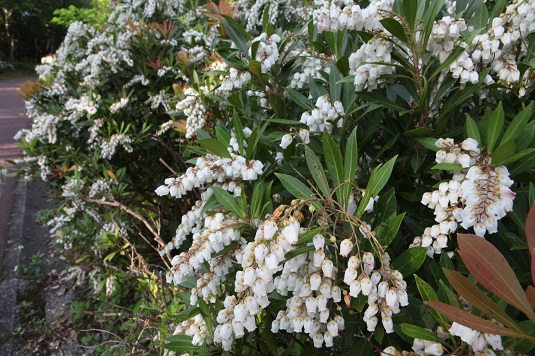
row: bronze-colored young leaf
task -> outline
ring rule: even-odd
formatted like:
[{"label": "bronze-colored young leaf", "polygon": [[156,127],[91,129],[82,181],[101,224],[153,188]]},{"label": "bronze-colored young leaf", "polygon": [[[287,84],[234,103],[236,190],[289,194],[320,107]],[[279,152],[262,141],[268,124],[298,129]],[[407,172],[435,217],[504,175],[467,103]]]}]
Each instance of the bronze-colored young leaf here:
[{"label": "bronze-colored young leaf", "polygon": [[430,300],[423,302],[449,319],[462,325],[481,332],[485,333],[529,339],[535,342],[535,337],[532,337],[524,333],[508,329],[502,326],[498,325],[474,315],[467,311],[464,311],[447,304],[437,301]]},{"label": "bronze-colored young leaf", "polygon": [[526,218],[525,227],[525,231],[528,247],[530,253],[531,259],[531,270],[532,280],[535,286],[535,203],[534,203],[528,214]]},{"label": "bronze-colored young leaf", "polygon": [[513,319],[506,314],[495,302],[465,276],[458,272],[453,270],[444,269],[444,272],[448,280],[454,289],[465,299],[476,308],[487,315],[493,315],[495,319],[509,328],[521,331]]},{"label": "bronze-colored young leaf", "polygon": [[483,238],[470,234],[458,234],[459,253],[467,268],[480,284],[507,302],[523,312],[531,318],[535,317],[535,315],[516,276],[504,257],[495,246]]},{"label": "bronze-colored young leaf", "polygon": [[535,288],[532,286],[528,286],[526,290],[526,296],[528,300],[528,301],[533,308],[535,308]]}]

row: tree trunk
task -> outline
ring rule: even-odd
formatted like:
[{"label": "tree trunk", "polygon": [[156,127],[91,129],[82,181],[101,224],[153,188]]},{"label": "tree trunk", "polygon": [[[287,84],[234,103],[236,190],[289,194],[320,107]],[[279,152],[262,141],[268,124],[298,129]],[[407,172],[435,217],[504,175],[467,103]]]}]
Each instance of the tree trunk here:
[{"label": "tree trunk", "polygon": [[4,16],[4,20],[5,30],[9,40],[9,59],[14,62],[15,42],[15,38],[14,33],[10,33],[10,26],[9,22],[12,14],[13,13],[6,8],[2,8],[2,9]]}]

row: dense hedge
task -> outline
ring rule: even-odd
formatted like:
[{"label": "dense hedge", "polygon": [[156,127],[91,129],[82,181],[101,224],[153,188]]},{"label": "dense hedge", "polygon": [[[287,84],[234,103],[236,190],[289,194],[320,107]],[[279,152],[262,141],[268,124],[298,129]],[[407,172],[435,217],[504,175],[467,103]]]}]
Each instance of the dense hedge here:
[{"label": "dense hedge", "polygon": [[[143,0],[118,2],[103,29],[74,22],[53,62],[39,67],[39,83],[25,87],[28,112],[35,124],[19,134],[26,174],[39,173],[62,204],[48,222],[74,273],[94,282],[96,309],[120,304],[126,311],[120,331],[125,347],[142,352],[171,352],[257,354],[407,354],[460,354],[527,353],[533,348],[533,286],[529,247],[534,245],[533,216],[525,222],[535,197],[532,169],[535,165],[535,122],[533,118],[533,55],[535,4],[526,0],[512,2],[392,0],[362,2],[242,1],[223,2]],[[475,287],[476,279],[486,290]]]}]

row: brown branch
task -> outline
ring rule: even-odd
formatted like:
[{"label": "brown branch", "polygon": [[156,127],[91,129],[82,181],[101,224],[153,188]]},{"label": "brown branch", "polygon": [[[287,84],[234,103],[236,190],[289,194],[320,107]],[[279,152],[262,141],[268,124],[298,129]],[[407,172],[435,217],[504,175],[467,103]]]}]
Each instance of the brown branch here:
[{"label": "brown branch", "polygon": [[153,235],[155,240],[161,247],[165,247],[165,244],[159,235],[154,229],[152,225],[145,219],[143,217],[126,206],[122,204],[117,201],[109,201],[99,200],[88,198],[78,194],[78,197],[84,201],[97,204],[102,205],[110,206],[119,208],[137,219],[142,222]]}]

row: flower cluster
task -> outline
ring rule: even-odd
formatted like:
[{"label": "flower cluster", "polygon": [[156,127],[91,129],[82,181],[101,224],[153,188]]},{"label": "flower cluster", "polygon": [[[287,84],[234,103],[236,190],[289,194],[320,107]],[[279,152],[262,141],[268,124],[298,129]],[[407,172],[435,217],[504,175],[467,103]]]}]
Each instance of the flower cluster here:
[{"label": "flower cluster", "polygon": [[190,319],[184,321],[175,327],[173,334],[176,335],[181,334],[191,336],[193,337],[192,344],[200,346],[205,342],[211,342],[211,335],[205,322],[201,314],[197,314],[196,316]]},{"label": "flower cluster", "polygon": [[380,31],[385,29],[379,21],[384,18],[384,13],[392,12],[392,5],[394,1],[390,0],[372,0],[366,8],[362,8],[358,5],[347,6],[342,9],[333,4],[329,7],[325,6],[314,11],[314,17],[318,33],[325,31],[331,31],[335,32],[344,29],[362,31],[362,30],[371,31]]},{"label": "flower cluster", "polygon": [[436,143],[437,147],[441,148],[436,154],[436,163],[445,163],[460,164],[465,170],[454,173],[450,181],[440,183],[436,191],[423,193],[421,203],[434,210],[435,220],[438,224],[426,228],[422,235],[415,238],[411,246],[419,246],[426,247],[430,256],[441,253],[443,248],[447,248],[449,235],[456,231],[459,223],[465,230],[473,227],[476,234],[483,237],[486,232],[493,233],[497,232],[498,221],[505,216],[507,212],[512,211],[513,200],[516,194],[508,188],[514,183],[509,177],[508,169],[503,166],[494,166],[487,162],[490,160],[480,153],[477,141],[470,138],[458,145],[451,139],[439,139]]},{"label": "flower cluster", "polygon": [[248,82],[251,80],[251,74],[248,72],[242,72],[240,73],[237,69],[231,68],[229,72],[229,76],[225,77],[222,81],[219,90],[223,92],[232,92],[233,90],[240,89]]},{"label": "flower cluster", "polygon": [[206,112],[207,110],[202,100],[200,94],[196,90],[191,87],[187,87],[184,92],[185,98],[176,104],[176,109],[181,112],[187,117],[186,126],[186,138],[192,138],[196,136],[196,130],[203,128],[205,124],[206,120]]},{"label": "flower cluster", "polygon": [[[440,63],[444,63],[456,47],[460,46],[466,50],[470,46],[461,40],[461,32],[468,29],[465,20],[461,18],[457,19],[450,16],[446,16],[432,24],[434,25],[427,46],[427,50],[434,56],[439,59]],[[460,78],[460,84],[470,83],[474,84],[479,81],[479,75],[468,52],[464,51],[449,65],[449,70],[453,78]]]},{"label": "flower cluster", "polygon": [[215,182],[219,183],[227,190],[231,192],[236,196],[241,195],[241,189],[239,185],[241,180],[248,181],[252,181],[257,179],[258,175],[262,173],[264,165],[259,161],[252,160],[248,161],[242,156],[232,154],[232,158],[223,158],[210,154],[198,158],[195,166],[187,169],[185,173],[178,177],[174,178],[169,178],[165,180],[165,185],[162,185],[156,189],[156,193],[161,196],[170,194],[169,195],[176,198],[180,198],[194,188],[198,188],[208,183]]},{"label": "flower cluster", "polygon": [[330,69],[327,61],[320,57],[315,57],[308,55],[303,60],[299,60],[298,63],[301,67],[300,72],[295,72],[288,87],[300,89],[306,87],[310,76],[314,78],[320,78],[320,71],[325,71],[326,73],[330,73]]},{"label": "flower cluster", "polygon": [[259,44],[256,55],[256,60],[260,61],[261,67],[261,73],[267,73],[271,68],[279,59],[279,52],[277,44],[282,39],[276,34],[271,35],[273,36],[269,36],[265,33],[263,33],[251,41],[254,43],[258,42]]},{"label": "flower cluster", "polygon": [[389,64],[391,61],[391,53],[393,49],[393,43],[380,37],[376,37],[363,45],[354,53],[349,57],[350,73],[355,75],[355,85],[356,91],[361,91],[365,89],[376,89],[380,82],[379,78],[384,75],[393,73],[394,69],[392,66],[379,64],[382,63]]},{"label": "flower cluster", "polygon": [[[406,291],[407,285],[399,271],[390,269],[390,258],[386,252],[380,258],[380,267],[375,270],[376,264],[374,255],[370,252],[366,252],[358,251],[361,253],[354,254],[348,259],[347,268],[345,271],[343,282],[349,286],[349,296],[356,298],[361,294],[368,298],[368,307],[364,313],[364,321],[366,322],[368,331],[374,331],[378,322],[378,313],[380,312],[382,325],[387,333],[391,333],[394,331],[393,326],[392,315],[400,313],[400,307],[408,306],[408,295]],[[345,257],[352,252],[353,246],[353,242],[349,239],[344,239],[340,245],[340,255]],[[373,235],[371,231],[366,231],[366,235],[371,236]]]},{"label": "flower cluster", "polygon": [[309,112],[304,112],[301,117],[300,121],[308,126],[310,132],[322,132],[326,130],[327,132],[331,133],[333,128],[333,122],[340,128],[342,124],[342,120],[336,120],[345,114],[343,106],[340,101],[336,101],[332,102],[329,95],[327,94],[318,98],[316,102],[316,108]]},{"label": "flower cluster", "polygon": [[453,322],[451,327],[449,331],[451,335],[458,336],[465,342],[470,345],[475,352],[485,352],[487,345],[491,346],[495,350],[502,350],[504,349],[502,345],[501,336],[493,334],[483,333],[469,328],[460,324]]}]

